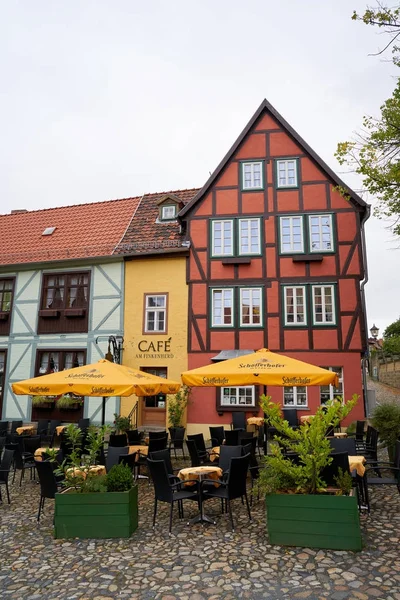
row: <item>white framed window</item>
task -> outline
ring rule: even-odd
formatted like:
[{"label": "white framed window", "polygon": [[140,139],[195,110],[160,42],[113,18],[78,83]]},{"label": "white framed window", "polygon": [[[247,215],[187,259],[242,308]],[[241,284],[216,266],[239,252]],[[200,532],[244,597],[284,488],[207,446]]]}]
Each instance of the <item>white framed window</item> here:
[{"label": "white framed window", "polygon": [[294,386],[292,387],[284,387],[283,390],[284,395],[283,399],[283,403],[284,407],[308,407],[307,392],[307,386]]},{"label": "white framed window", "polygon": [[284,160],[277,160],[276,166],[277,174],[277,188],[298,187],[297,163],[297,159],[286,159]]},{"label": "white framed window", "polygon": [[211,293],[212,295],[212,305],[211,326],[216,327],[232,327],[234,322],[233,305],[233,295],[234,291],[233,288],[223,288],[221,289],[212,289]]},{"label": "white framed window", "polygon": [[261,160],[256,162],[246,162],[242,163],[242,189],[245,190],[259,189],[263,189],[263,168],[262,170],[263,163]]},{"label": "white framed window", "polygon": [[334,285],[312,285],[313,320],[314,325],[332,325],[336,324],[335,304]]},{"label": "white framed window", "polygon": [[306,290],[305,286],[284,286],[284,299],[285,321],[285,325],[307,325],[306,310]]},{"label": "white framed window", "polygon": [[285,216],[280,218],[280,249],[281,253],[300,253],[304,252],[303,218],[302,216]]},{"label": "white framed window", "polygon": [[165,294],[159,295],[145,295],[145,333],[166,333],[167,317],[167,295]]},{"label": "white framed window", "polygon": [[332,218],[332,214],[325,214],[323,215],[309,215],[308,219],[309,229],[309,236],[310,252],[326,252],[333,251],[333,239]]},{"label": "white framed window", "polygon": [[262,288],[240,288],[240,298],[239,302],[240,306],[240,326],[262,326]]},{"label": "white framed window", "polygon": [[233,220],[214,220],[212,223],[212,256],[233,256],[234,253],[233,248]]},{"label": "white framed window", "polygon": [[260,220],[259,218],[253,218],[251,219],[239,219],[238,223],[239,251],[239,255],[261,254],[261,243]]},{"label": "white framed window", "polygon": [[343,372],[343,367],[321,367],[337,373],[339,382],[338,388],[331,384],[324,386],[320,386],[320,400],[321,404],[325,404],[327,401],[332,400],[338,397],[344,398]]},{"label": "white framed window", "polygon": [[164,220],[170,220],[175,219],[176,213],[176,206],[174,205],[163,205],[161,211],[161,219]]},{"label": "white framed window", "polygon": [[255,386],[243,386],[241,387],[223,387],[220,392],[221,396],[220,395],[221,406],[248,406],[255,407]]}]

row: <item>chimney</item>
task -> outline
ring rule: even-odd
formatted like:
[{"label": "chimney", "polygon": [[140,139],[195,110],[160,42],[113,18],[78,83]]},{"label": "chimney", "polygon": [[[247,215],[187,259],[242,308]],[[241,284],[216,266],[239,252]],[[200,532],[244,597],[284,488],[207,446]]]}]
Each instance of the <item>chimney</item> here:
[{"label": "chimney", "polygon": [[13,209],[10,214],[14,214],[25,213],[29,211],[26,209]]}]

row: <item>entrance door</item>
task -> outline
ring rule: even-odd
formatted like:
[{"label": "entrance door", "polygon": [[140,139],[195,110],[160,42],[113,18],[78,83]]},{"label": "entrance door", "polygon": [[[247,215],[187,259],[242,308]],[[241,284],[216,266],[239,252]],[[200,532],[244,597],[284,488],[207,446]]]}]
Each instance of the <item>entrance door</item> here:
[{"label": "entrance door", "polygon": [[[145,397],[143,398],[142,425],[147,427],[149,426],[166,427],[166,394],[157,394],[157,395]],[[143,367],[142,370],[153,375],[165,378],[167,377],[167,368],[160,367],[158,368],[153,368]]]}]

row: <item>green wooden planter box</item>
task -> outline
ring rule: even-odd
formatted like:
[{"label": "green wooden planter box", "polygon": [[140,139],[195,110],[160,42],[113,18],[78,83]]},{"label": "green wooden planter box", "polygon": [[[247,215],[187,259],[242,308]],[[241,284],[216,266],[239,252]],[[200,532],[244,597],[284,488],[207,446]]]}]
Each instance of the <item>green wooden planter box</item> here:
[{"label": "green wooden planter box", "polygon": [[273,494],[266,496],[267,520],[267,530],[271,544],[317,548],[360,551],[362,546],[358,506],[356,496],[312,495],[297,495]]},{"label": "green wooden planter box", "polygon": [[66,492],[55,494],[55,538],[118,538],[129,537],[138,527],[138,486],[134,485],[128,492],[112,492],[79,494]]}]

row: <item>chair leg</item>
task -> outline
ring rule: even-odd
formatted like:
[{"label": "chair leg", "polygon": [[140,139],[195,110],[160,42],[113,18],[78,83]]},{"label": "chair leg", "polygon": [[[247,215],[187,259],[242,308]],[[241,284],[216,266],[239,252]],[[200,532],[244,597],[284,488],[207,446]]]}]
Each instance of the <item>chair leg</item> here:
[{"label": "chair leg", "polygon": [[20,488],[22,484],[22,480],[24,477],[24,468],[21,469],[20,484]]},{"label": "chair leg", "polygon": [[249,505],[247,493],[245,493],[245,497],[249,518],[250,522],[252,519],[250,510],[250,506]]},{"label": "chair leg", "polygon": [[171,533],[172,527],[173,508],[173,502],[172,500],[170,507],[170,511],[169,528],[169,533]]},{"label": "chair leg", "polygon": [[157,510],[157,498],[155,498],[154,508],[153,519],[153,527],[155,527],[156,518]]},{"label": "chair leg", "polygon": [[230,500],[227,500],[228,510],[231,523],[232,531],[234,531],[234,525],[232,513],[231,504]]},{"label": "chair leg", "polygon": [[15,464],[14,466],[14,470],[12,483],[14,484],[16,471]]},{"label": "chair leg", "polygon": [[6,482],[6,490],[7,494],[8,504],[10,504],[10,497],[9,493],[8,482]]},{"label": "chair leg", "polygon": [[42,497],[40,497],[39,508],[37,518],[38,523],[40,521],[40,517],[42,508]]}]

